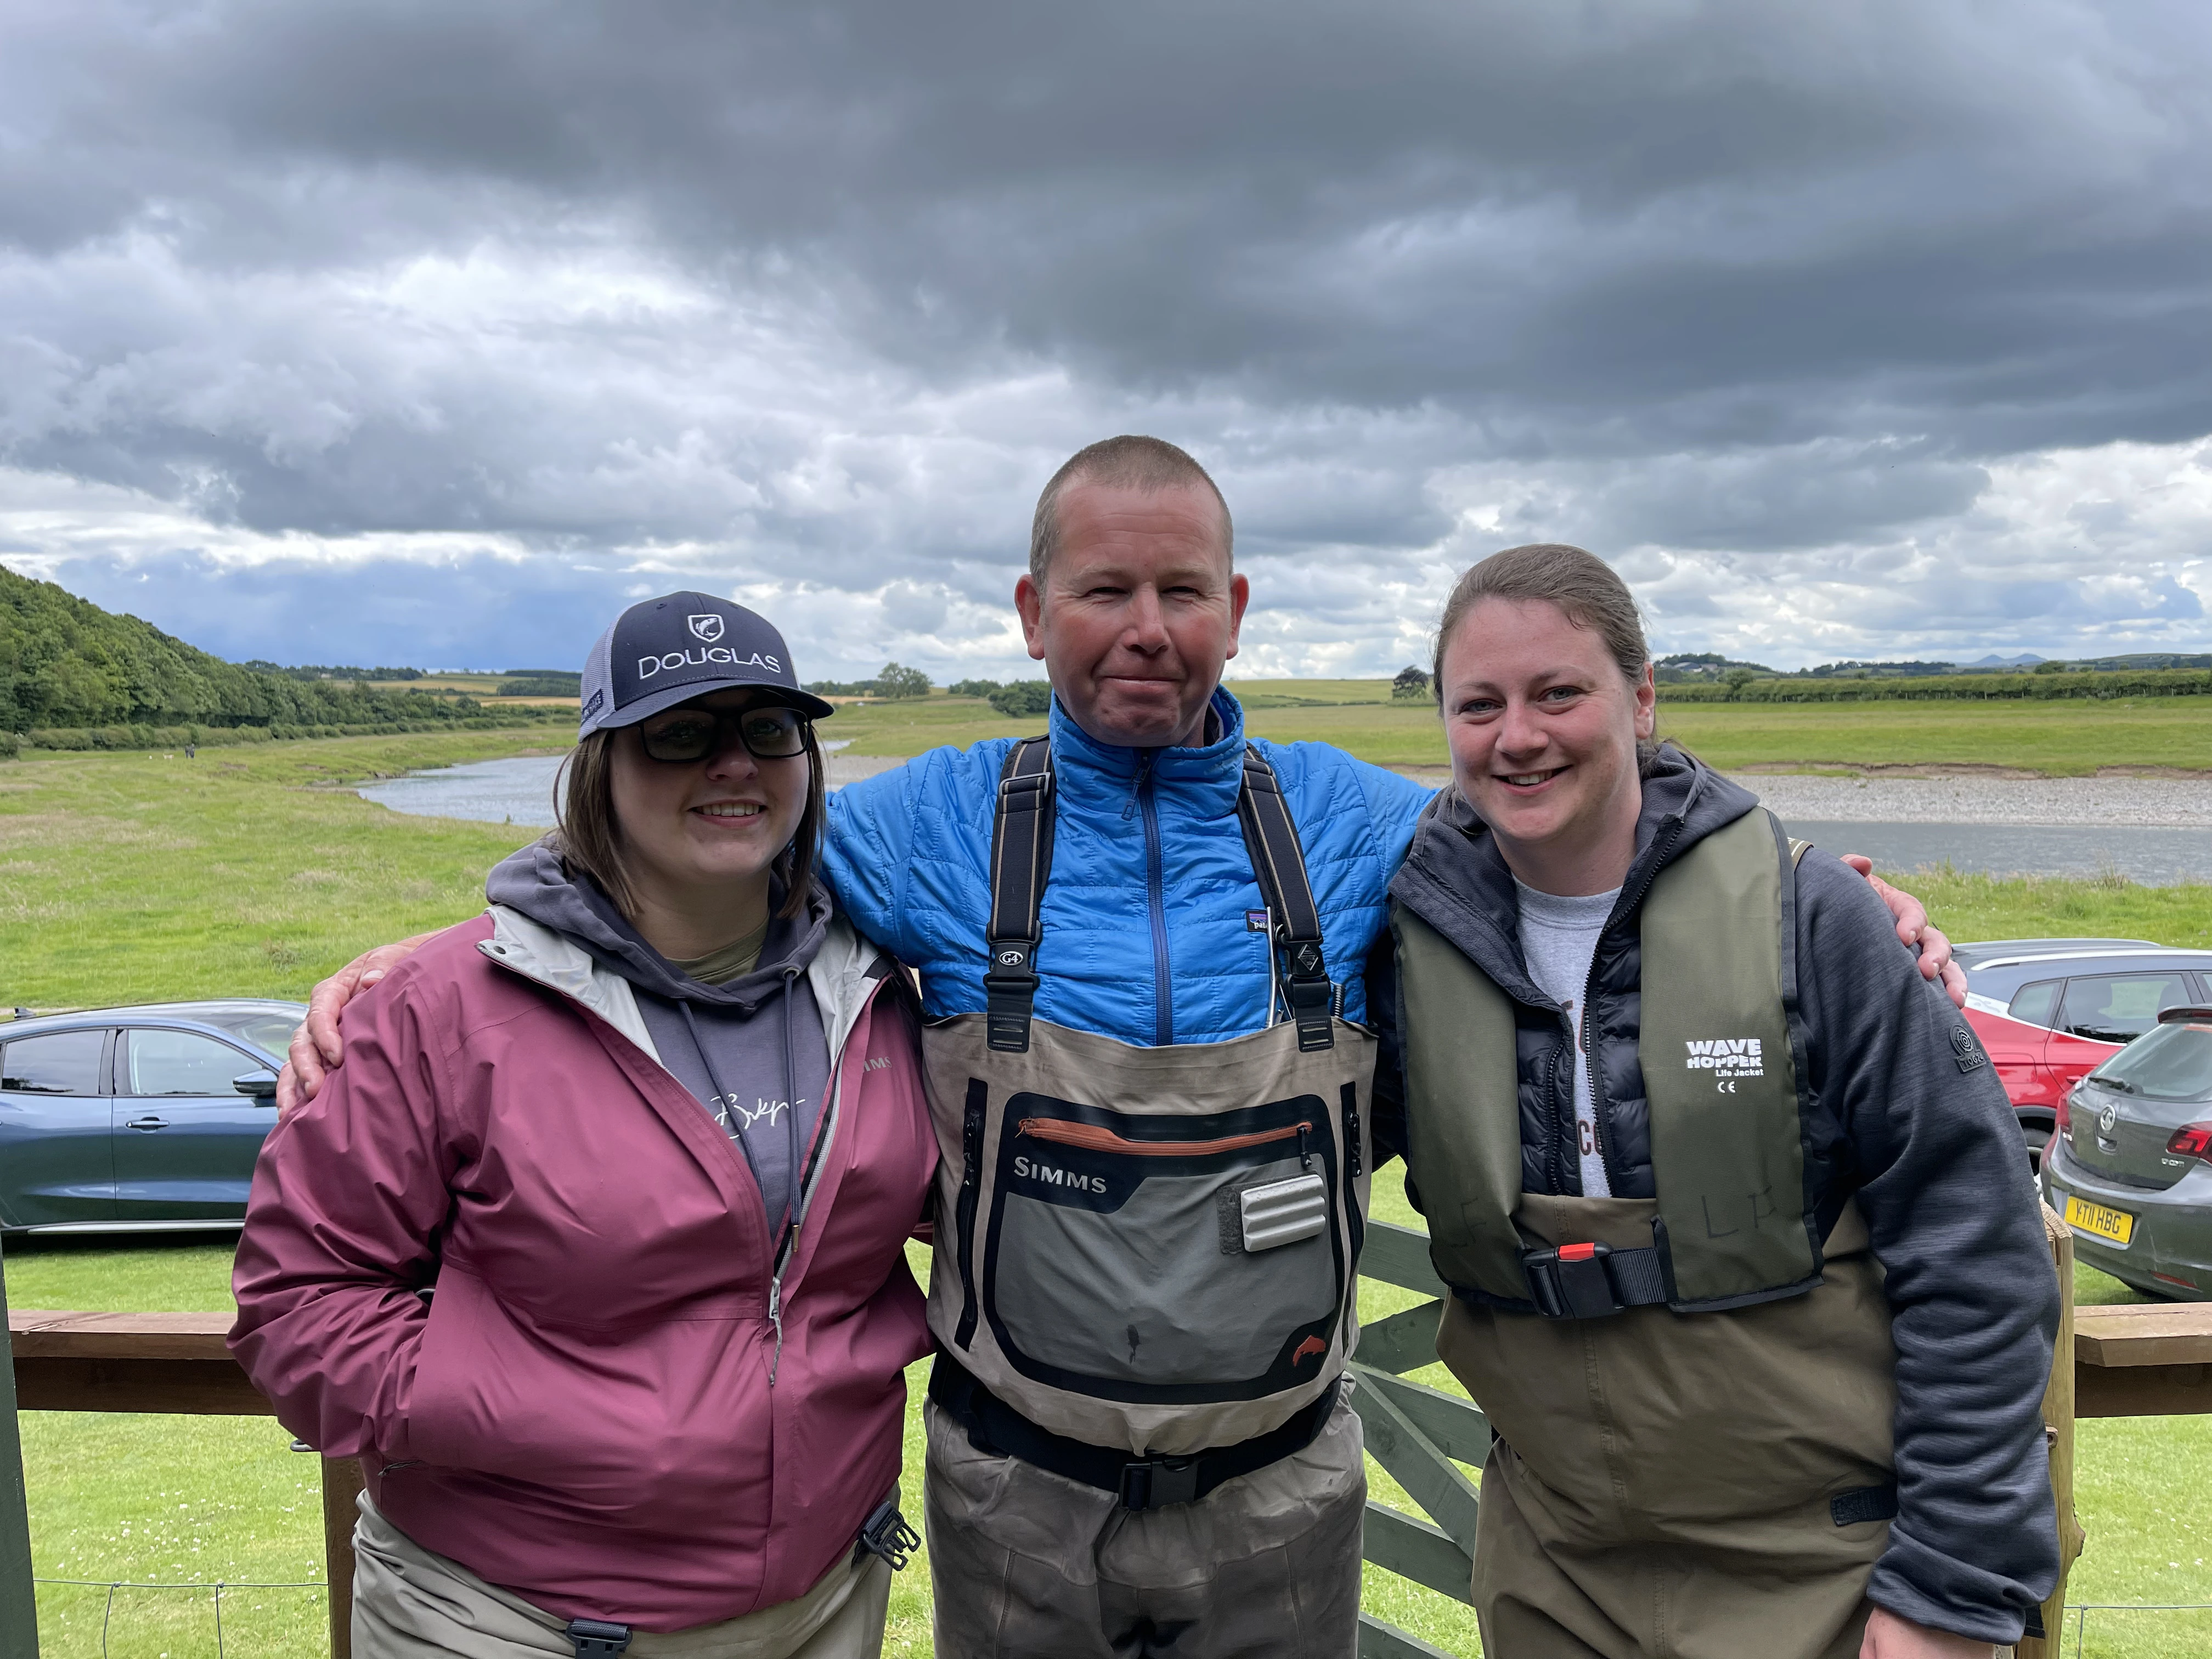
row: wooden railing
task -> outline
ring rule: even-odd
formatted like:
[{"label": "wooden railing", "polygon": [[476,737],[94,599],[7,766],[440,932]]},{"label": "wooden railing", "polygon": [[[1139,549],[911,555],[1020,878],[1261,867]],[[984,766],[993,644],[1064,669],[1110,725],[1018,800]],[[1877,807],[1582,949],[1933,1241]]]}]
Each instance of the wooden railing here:
[{"label": "wooden railing", "polygon": [[[0,1368],[0,1659],[36,1659],[34,1612],[15,1409],[267,1415],[270,1410],[224,1347],[228,1314],[10,1311],[7,1313],[13,1368]],[[1443,1289],[1430,1267],[1424,1235],[1377,1223],[1368,1231],[1363,1275],[1429,1295],[1431,1300],[1365,1327],[1350,1372],[1369,1451],[1426,1512],[1416,1516],[1370,1503],[1364,1527],[1368,1561],[1462,1602],[1469,1601],[1478,1492],[1467,1470],[1480,1468],[1490,1442],[1486,1419],[1468,1400],[1408,1382],[1402,1374],[1431,1363]],[[2053,1395],[2081,1418],[2212,1413],[2212,1303],[2072,1310],[2073,1370],[2053,1379]],[[354,1504],[361,1487],[357,1462],[323,1459],[323,1504],[332,1655],[349,1659]],[[1362,1659],[1450,1656],[1374,1617],[1362,1615]],[[2070,1498],[2070,1417],[2053,1450]],[[2070,1253],[2062,1235],[2057,1244],[2063,1265]]]}]

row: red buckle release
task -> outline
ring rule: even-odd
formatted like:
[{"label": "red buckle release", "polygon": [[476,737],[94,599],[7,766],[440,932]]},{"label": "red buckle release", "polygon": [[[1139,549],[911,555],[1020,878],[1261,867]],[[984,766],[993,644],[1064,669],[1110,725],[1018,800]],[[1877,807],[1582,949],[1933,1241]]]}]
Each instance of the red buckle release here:
[{"label": "red buckle release", "polygon": [[1559,1246],[1557,1250],[1557,1259],[1561,1261],[1579,1261],[1590,1260],[1595,1257],[1598,1247],[1593,1243],[1583,1243]]}]

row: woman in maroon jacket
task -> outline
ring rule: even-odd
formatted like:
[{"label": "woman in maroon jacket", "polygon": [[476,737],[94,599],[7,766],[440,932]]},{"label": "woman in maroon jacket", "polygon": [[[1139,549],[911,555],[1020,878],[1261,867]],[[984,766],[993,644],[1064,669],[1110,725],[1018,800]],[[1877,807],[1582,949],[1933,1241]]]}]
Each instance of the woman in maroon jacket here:
[{"label": "woman in maroon jacket", "polygon": [[347,1011],[348,1065],[266,1141],[238,1259],[234,1349],[287,1425],[328,1454],[365,1459],[353,1637],[358,1659],[453,1652],[493,1657],[597,1652],[835,1659],[879,1652],[896,1540],[904,1368],[928,1350],[921,1301],[902,1250],[926,1203],[934,1158],[903,977],[838,918],[812,872],[823,819],[822,759],[809,722],[830,709],[799,690],[781,639],[762,617],[706,595],[684,592],[631,607],[596,647],[583,682],[584,734],[568,773],[562,830],[495,872],[490,914],[440,934]]}]

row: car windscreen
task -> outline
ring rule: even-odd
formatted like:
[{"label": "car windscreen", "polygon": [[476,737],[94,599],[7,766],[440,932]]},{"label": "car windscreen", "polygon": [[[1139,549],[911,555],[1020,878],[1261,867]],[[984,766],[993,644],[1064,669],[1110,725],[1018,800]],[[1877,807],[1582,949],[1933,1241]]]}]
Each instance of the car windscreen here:
[{"label": "car windscreen", "polygon": [[299,1018],[288,1013],[255,1011],[209,1015],[206,1021],[234,1034],[265,1052],[280,1057],[285,1054],[294,1031],[300,1023]]},{"label": "car windscreen", "polygon": [[2119,1084],[2128,1091],[2152,1099],[2188,1101],[2212,1098],[2212,1024],[2177,1021],[2160,1025],[2095,1068],[2091,1074],[2094,1080]]},{"label": "car windscreen", "polygon": [[2073,1036],[2106,1042],[2127,1043],[2154,1028],[2160,1009],[2193,1002],[2193,990],[2185,975],[2174,971],[2091,975],[2068,981],[2057,1022],[2059,1029]]}]

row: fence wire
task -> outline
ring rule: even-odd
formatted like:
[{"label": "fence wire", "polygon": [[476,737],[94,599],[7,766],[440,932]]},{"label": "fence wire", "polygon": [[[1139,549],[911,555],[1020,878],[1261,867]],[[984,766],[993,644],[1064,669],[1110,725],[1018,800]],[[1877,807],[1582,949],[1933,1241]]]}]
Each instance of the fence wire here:
[{"label": "fence wire", "polygon": [[2090,1613],[2104,1611],[2132,1612],[2212,1611],[2212,1603],[2178,1604],[2081,1604],[2069,1602],[2065,1607],[2059,1634],[2062,1642],[2063,1617],[2075,1617],[2076,1620],[2076,1635],[2074,1652],[2077,1659],[2081,1659]]},{"label": "fence wire", "polygon": [[105,1589],[107,1593],[103,1609],[100,1644],[102,1659],[108,1659],[110,1627],[116,1595],[122,1590],[187,1590],[212,1593],[217,1659],[225,1659],[221,1599],[225,1589],[305,1589],[327,1590],[330,1587],[325,1581],[276,1582],[230,1581],[157,1583],[33,1577],[33,1585]]}]

